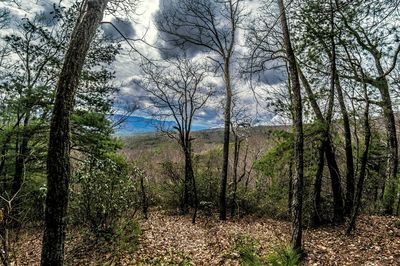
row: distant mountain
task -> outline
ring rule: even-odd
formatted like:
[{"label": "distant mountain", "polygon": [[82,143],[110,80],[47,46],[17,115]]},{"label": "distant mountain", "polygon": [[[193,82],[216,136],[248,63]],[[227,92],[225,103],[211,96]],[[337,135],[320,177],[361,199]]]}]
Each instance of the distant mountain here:
[{"label": "distant mountain", "polygon": [[[140,134],[147,133],[157,132],[161,128],[169,128],[171,129],[177,124],[173,121],[163,121],[155,119],[138,116],[131,116],[125,117],[121,115],[114,115],[110,117],[112,121],[118,122],[123,118],[123,122],[115,129],[117,135],[123,136]],[[192,130],[195,131],[210,129],[210,126],[201,124],[196,124],[196,123],[192,125]]]}]

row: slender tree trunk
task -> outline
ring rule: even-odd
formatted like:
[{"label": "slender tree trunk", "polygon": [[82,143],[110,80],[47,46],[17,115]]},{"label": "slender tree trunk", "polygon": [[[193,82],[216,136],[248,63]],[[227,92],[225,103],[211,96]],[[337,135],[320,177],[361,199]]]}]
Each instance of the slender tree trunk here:
[{"label": "slender tree trunk", "polygon": [[[334,148],[331,139],[330,141],[329,129],[327,133],[327,138],[329,138],[329,143],[325,144],[326,151],[325,151],[329,169],[331,177],[331,182],[334,201],[334,223],[341,223],[344,219],[343,193],[342,192],[340,171],[336,161],[336,157],[334,152]],[[330,0],[330,24],[331,60],[331,95],[332,99],[330,102],[332,105],[329,110],[330,112],[328,122],[330,126],[330,124],[332,117],[335,89],[338,91],[337,85],[339,80],[337,78],[338,74],[336,64],[336,53],[335,30],[335,25],[334,8],[332,0]],[[350,156],[352,157],[352,153]],[[353,168],[351,165],[351,169]]]},{"label": "slender tree trunk", "polygon": [[357,188],[355,198],[355,203],[352,212],[351,218],[346,231],[347,234],[350,234],[355,227],[356,220],[359,210],[361,203],[363,189],[366,176],[369,149],[370,145],[371,137],[371,131],[369,121],[369,101],[365,83],[364,88],[365,93],[364,93],[366,101],[366,105],[364,115],[364,143],[365,147],[361,159],[361,163],[359,175],[359,179],[357,184]]},{"label": "slender tree trunk", "polygon": [[288,170],[289,180],[288,197],[288,214],[290,218],[292,215],[291,211],[292,211],[293,193],[293,160],[290,160],[289,165],[289,172]]},{"label": "slender tree trunk", "polygon": [[331,163],[327,165],[330,173],[331,179],[331,184],[333,196],[334,204],[334,223],[339,223],[343,222],[344,216],[343,218],[344,213],[343,202],[342,191],[340,177],[339,168],[336,162],[335,154],[330,140],[328,140],[325,144],[326,149],[325,150],[326,160]]},{"label": "slender tree trunk", "polygon": [[191,160],[189,152],[187,151],[187,147],[183,147],[185,159],[185,164],[184,183],[183,200],[181,204],[181,214],[184,215],[188,213],[189,209],[189,200],[190,202],[189,195],[190,183],[192,182],[192,178],[190,175],[190,169],[191,165],[190,164],[190,160]]},{"label": "slender tree trunk", "polygon": [[[6,157],[10,145],[11,139],[13,134],[11,132],[7,132],[7,134],[5,137],[2,147],[0,157],[1,158],[0,165],[0,178],[2,175],[4,170],[4,173],[5,171],[5,165],[7,157],[7,155]],[[2,186],[3,191],[1,192],[6,192],[8,188],[7,183],[6,177],[6,173],[5,172],[4,174],[3,187]]]},{"label": "slender tree trunk", "polygon": [[41,265],[46,266],[58,266],[64,264],[64,244],[66,232],[69,181],[70,177],[70,118],[73,108],[75,95],[78,85],[80,76],[90,45],[103,16],[108,0],[87,0],[84,4],[82,13],[79,17],[74,28],[61,72],[57,86],[56,97],[50,129],[50,136],[48,149],[47,170],[47,192],[44,230],[41,261]]},{"label": "slender tree trunk", "polygon": [[296,61],[291,42],[289,30],[286,15],[284,0],[278,0],[280,15],[281,27],[283,32],[284,46],[286,53],[288,63],[290,79],[291,79],[291,85],[293,110],[294,140],[294,149],[295,171],[293,178],[293,198],[292,209],[293,207],[292,216],[292,232],[291,241],[293,248],[299,252],[302,250],[302,211],[303,177],[303,142],[304,142],[302,118],[302,107],[301,90]]},{"label": "slender tree trunk", "polygon": [[[198,208],[198,199],[196,183],[193,167],[192,159],[192,155],[190,137],[190,133],[186,133],[186,138],[183,143],[183,150],[185,158],[185,180],[188,179],[187,188],[188,192],[189,191],[190,183],[191,181],[192,187],[193,200],[194,212],[192,218],[192,223],[194,224],[196,220]],[[188,200],[187,205],[189,202]]]},{"label": "slender tree trunk", "polygon": [[379,85],[382,97],[382,105],[385,121],[387,131],[388,151],[387,168],[386,175],[387,177],[385,185],[384,196],[384,207],[385,213],[391,215],[394,213],[394,209],[397,195],[398,185],[397,171],[398,165],[398,146],[394,113],[392,108],[392,104],[387,81],[384,78]]},{"label": "slender tree trunk", "polygon": [[30,134],[29,132],[30,112],[27,112],[24,119],[23,128],[22,138],[21,143],[19,147],[19,150],[16,156],[15,173],[15,174],[12,187],[12,193],[13,195],[17,193],[20,189],[23,183],[25,171],[25,164],[28,151],[29,136]]},{"label": "slender tree trunk", "polygon": [[223,163],[221,175],[220,194],[220,204],[219,209],[220,207],[219,220],[226,220],[227,206],[226,199],[227,181],[229,158],[229,149],[230,133],[231,113],[232,95],[232,91],[230,73],[230,61],[229,57],[224,59],[224,80],[226,88],[226,99],[224,117],[224,132],[223,155]]},{"label": "slender tree trunk", "polygon": [[[342,222],[344,213],[343,206],[343,198],[341,186],[341,182],[340,171],[337,162],[329,132],[330,132],[330,123],[333,104],[333,95],[334,91],[331,86],[329,105],[329,111],[326,119],[324,118],[320,109],[316,101],[314,94],[308,81],[305,77],[300,68],[298,68],[299,75],[301,79],[311,104],[314,111],[318,120],[324,127],[321,138],[323,139],[321,144],[324,149],[324,151],[329,171],[331,179],[331,183],[333,195],[334,207],[334,222]],[[317,184],[318,185],[313,188],[319,190],[322,188]],[[320,191],[314,191],[314,195],[320,194]],[[323,156],[318,158],[321,160]],[[316,175],[316,181],[318,178]],[[322,163],[320,160],[319,164]],[[317,172],[318,175],[318,169]]]},{"label": "slender tree trunk", "polygon": [[346,165],[346,192],[344,212],[346,216],[350,215],[353,208],[354,200],[355,185],[354,176],[354,169],[353,152],[351,131],[348,112],[345,103],[342,90],[339,79],[338,75],[336,75],[336,87],[340,109],[342,114],[344,131],[345,143]]},{"label": "slender tree trunk", "polygon": [[[354,191],[354,168],[353,155],[351,133],[349,118],[343,95],[337,70],[336,61],[337,56],[336,55],[335,27],[335,16],[334,4],[332,0],[330,0],[330,24],[331,30],[330,34],[331,48],[331,86],[336,89],[337,94],[340,108],[342,116],[344,129],[345,133],[345,143],[346,165],[346,193],[344,211],[344,215],[350,215],[351,211],[353,207]],[[336,8],[338,8],[337,3],[335,0]]]},{"label": "slender tree trunk", "polygon": [[148,219],[148,205],[146,192],[144,184],[144,175],[141,175],[140,178],[140,185],[142,198],[141,196],[142,205],[142,209],[143,213],[145,219]]},{"label": "slender tree trunk", "polygon": [[319,147],[318,152],[318,161],[317,170],[314,183],[314,189],[313,210],[311,220],[312,226],[316,227],[320,225],[322,221],[321,216],[321,195],[322,181],[324,165],[324,143],[322,142]]},{"label": "slender tree trunk", "polygon": [[232,193],[231,212],[231,217],[233,218],[235,214],[236,206],[236,198],[238,178],[238,168],[239,156],[240,146],[240,142],[239,138],[235,132],[234,155],[233,174],[233,189]]},{"label": "slender tree trunk", "polygon": [[190,157],[190,165],[193,188],[194,204],[194,210],[192,218],[192,223],[195,224],[197,216],[198,206],[198,196],[196,182],[194,173],[192,164],[192,160]]}]

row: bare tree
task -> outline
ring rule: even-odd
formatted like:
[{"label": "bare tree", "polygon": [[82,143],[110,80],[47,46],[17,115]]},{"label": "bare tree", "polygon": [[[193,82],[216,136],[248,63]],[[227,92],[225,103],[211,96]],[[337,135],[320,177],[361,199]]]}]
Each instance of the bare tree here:
[{"label": "bare tree", "polygon": [[[235,212],[238,206],[237,197],[237,193],[238,185],[243,179],[246,175],[249,167],[248,162],[249,145],[248,141],[249,135],[249,130],[252,122],[250,117],[248,116],[247,109],[244,105],[240,105],[238,97],[234,97],[231,124],[231,129],[233,137],[234,145],[233,155],[232,172],[232,183],[229,184],[232,186],[231,213],[232,219],[235,215]],[[244,154],[241,161],[242,163],[242,169],[239,169],[239,163],[241,151],[244,147]],[[246,145],[243,147],[243,143]]]},{"label": "bare tree", "polygon": [[198,112],[203,108],[213,92],[212,86],[206,84],[205,80],[209,72],[208,68],[199,63],[194,63],[192,59],[178,58],[167,60],[165,65],[146,64],[142,68],[145,75],[143,81],[139,83],[144,90],[150,94],[150,98],[156,109],[156,114],[163,119],[172,119],[174,123],[172,132],[168,127],[161,128],[164,132],[177,141],[181,148],[183,153],[185,162],[184,173],[184,184],[183,199],[181,203],[181,212],[185,215],[188,211],[190,186],[193,185],[193,198],[195,210],[193,217],[193,224],[195,221],[198,203],[195,178],[192,160],[192,144],[193,138],[191,133],[193,128],[193,121]]},{"label": "bare tree", "polygon": [[[231,116],[233,88],[231,80],[231,65],[234,54],[238,28],[242,21],[244,14],[242,4],[243,0],[225,0],[221,1],[215,0],[183,0],[172,3],[168,2],[168,7],[164,6],[157,23],[159,31],[167,35],[166,41],[175,45],[185,47],[189,45],[195,46],[203,50],[212,54],[209,58],[218,64],[222,69],[225,88],[224,134],[223,153],[223,163],[221,177],[220,200],[220,220],[226,220],[227,205],[226,200],[227,182],[229,158],[230,124]],[[216,58],[212,57],[215,54]]]}]

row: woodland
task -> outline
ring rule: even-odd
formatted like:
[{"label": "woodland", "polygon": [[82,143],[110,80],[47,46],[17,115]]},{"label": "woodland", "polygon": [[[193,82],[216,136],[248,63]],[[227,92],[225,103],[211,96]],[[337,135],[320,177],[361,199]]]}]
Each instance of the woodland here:
[{"label": "woodland", "polygon": [[[398,130],[400,125],[400,0],[68,0],[56,1],[34,0],[0,0],[0,261],[4,265],[288,265],[400,265],[400,187]],[[154,124],[152,132],[139,134],[123,128],[136,116]]]}]

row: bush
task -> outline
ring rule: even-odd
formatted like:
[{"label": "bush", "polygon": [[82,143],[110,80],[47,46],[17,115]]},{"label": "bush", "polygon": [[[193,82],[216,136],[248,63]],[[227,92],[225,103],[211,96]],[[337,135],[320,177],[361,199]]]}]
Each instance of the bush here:
[{"label": "bush", "polygon": [[180,207],[183,197],[184,184],[183,183],[184,170],[182,165],[171,161],[166,161],[162,163],[162,174],[165,179],[162,183],[155,184],[156,190],[153,194],[154,195],[158,194],[158,200],[160,205],[164,208],[173,212],[177,212]]},{"label": "bush", "polygon": [[127,252],[131,253],[135,251],[139,243],[139,237],[141,233],[141,230],[138,222],[134,220],[124,218],[119,221],[114,229],[114,234],[112,240],[114,247],[114,251],[120,251]]},{"label": "bush", "polygon": [[114,153],[112,153],[102,158],[91,158],[84,164],[79,166],[75,172],[71,186],[71,196],[70,213],[75,224],[84,224],[88,226],[91,231],[97,234],[108,234],[112,232],[120,218],[127,214],[127,212],[135,208],[139,204],[137,201],[137,194],[134,182],[129,174],[129,169],[128,165],[122,157]]},{"label": "bush", "polygon": [[267,256],[266,260],[269,265],[276,266],[295,266],[299,264],[300,256],[291,246],[289,246],[282,245],[275,248],[273,252]]},{"label": "bush", "polygon": [[249,236],[246,236],[240,235],[235,238],[234,243],[234,248],[236,252],[237,252],[239,256],[239,260],[241,265],[250,266],[258,266],[264,265],[257,254],[257,247],[256,249],[257,242]]}]

